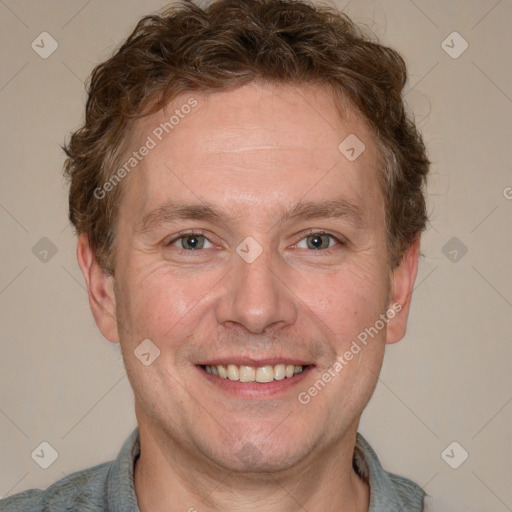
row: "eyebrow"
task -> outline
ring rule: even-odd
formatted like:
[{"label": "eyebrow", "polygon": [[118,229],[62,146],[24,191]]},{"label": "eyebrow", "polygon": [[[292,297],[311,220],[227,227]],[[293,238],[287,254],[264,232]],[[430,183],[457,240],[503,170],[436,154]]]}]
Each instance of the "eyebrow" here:
[{"label": "eyebrow", "polygon": [[[355,227],[361,229],[367,225],[366,218],[361,209],[344,198],[338,198],[331,200],[318,202],[306,201],[298,201],[291,209],[281,208],[278,212],[279,218],[275,225],[294,220],[311,220],[325,218],[345,219]],[[136,231],[142,234],[149,232],[161,225],[182,220],[206,220],[216,223],[227,223],[228,217],[214,205],[205,202],[190,204],[169,201],[144,215],[136,225]]]}]

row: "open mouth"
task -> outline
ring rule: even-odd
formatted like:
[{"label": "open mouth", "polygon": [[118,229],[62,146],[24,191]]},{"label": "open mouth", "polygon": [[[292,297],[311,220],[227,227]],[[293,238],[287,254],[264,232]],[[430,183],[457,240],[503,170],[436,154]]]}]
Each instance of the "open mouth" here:
[{"label": "open mouth", "polygon": [[256,367],[232,364],[206,365],[201,365],[201,368],[208,373],[215,376],[232,381],[266,383],[283,380],[287,378],[291,378],[301,373],[309,367],[281,363],[283,364],[268,365]]}]

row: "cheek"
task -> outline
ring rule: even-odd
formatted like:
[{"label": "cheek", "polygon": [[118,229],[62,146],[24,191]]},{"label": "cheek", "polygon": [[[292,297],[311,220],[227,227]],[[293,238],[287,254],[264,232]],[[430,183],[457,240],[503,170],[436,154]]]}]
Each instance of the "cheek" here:
[{"label": "cheek", "polygon": [[317,274],[312,278],[303,277],[302,281],[296,283],[294,290],[305,306],[304,313],[308,316],[312,316],[314,322],[318,323],[329,338],[337,340],[337,344],[346,345],[366,328],[374,324],[379,317],[385,310],[387,291],[387,285],[380,273],[367,267],[360,266],[359,268],[349,267],[334,273],[325,274],[321,276]]},{"label": "cheek", "polygon": [[182,276],[161,267],[153,271],[141,273],[134,271],[127,283],[127,288],[123,296],[129,298],[124,303],[123,311],[124,317],[129,319],[132,337],[144,339],[148,338],[157,343],[171,337],[174,329],[178,329],[182,332],[186,331],[187,324],[193,322],[193,318],[202,305],[207,302],[207,292],[215,283],[214,276],[202,275],[200,277],[196,276],[192,279],[188,276]]}]

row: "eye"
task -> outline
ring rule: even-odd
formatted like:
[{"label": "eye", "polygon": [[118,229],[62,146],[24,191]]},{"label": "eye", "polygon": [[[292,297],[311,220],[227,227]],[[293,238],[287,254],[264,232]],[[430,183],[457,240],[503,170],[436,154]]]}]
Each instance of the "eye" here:
[{"label": "eye", "polygon": [[315,250],[323,250],[327,249],[340,242],[332,235],[325,233],[320,232],[311,234],[302,239],[297,245],[297,247]]},{"label": "eye", "polygon": [[204,235],[196,233],[189,233],[181,236],[172,240],[165,245],[170,246],[176,246],[181,249],[189,251],[204,249],[213,247],[213,245]]}]

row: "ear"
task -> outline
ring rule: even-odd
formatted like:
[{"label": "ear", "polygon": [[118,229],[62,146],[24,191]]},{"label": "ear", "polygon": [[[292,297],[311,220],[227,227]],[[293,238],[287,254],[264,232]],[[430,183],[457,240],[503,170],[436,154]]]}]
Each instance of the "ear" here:
[{"label": "ear", "polygon": [[97,261],[93,250],[90,244],[89,238],[86,234],[81,234],[78,239],[77,248],[77,256],[78,262],[85,279],[87,287],[90,305],[94,318],[99,329],[105,338],[114,343],[119,342],[116,313],[116,301],[114,289],[114,278],[106,273],[100,266]]},{"label": "ear", "polygon": [[[400,263],[393,272],[391,278],[391,289],[390,300],[388,306],[388,315],[389,321],[387,326],[386,343],[390,344],[398,342],[405,336],[407,323],[415,280],[417,274],[420,244],[420,236],[418,236],[410,247],[406,250]],[[396,314],[392,317],[390,313],[392,310]]]}]

